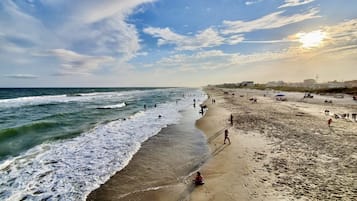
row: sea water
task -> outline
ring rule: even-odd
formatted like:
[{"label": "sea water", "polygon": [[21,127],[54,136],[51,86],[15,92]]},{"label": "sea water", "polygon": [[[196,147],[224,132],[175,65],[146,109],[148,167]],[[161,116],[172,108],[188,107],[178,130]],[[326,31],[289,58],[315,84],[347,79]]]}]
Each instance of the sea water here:
[{"label": "sea water", "polygon": [[204,100],[203,92],[197,89],[177,88],[123,88],[73,89],[0,89],[0,200],[83,200],[93,190],[106,181],[116,172],[125,167],[133,156],[140,148],[142,143],[159,132],[162,128],[178,122],[182,116],[179,112],[188,107],[192,107],[193,99]]}]

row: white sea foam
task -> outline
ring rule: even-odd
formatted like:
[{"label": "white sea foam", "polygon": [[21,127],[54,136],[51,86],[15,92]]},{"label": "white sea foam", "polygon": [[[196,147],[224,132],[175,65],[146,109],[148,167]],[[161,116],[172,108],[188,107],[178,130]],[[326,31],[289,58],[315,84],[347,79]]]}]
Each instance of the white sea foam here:
[{"label": "white sea foam", "polygon": [[124,102],[122,103],[121,103],[113,105],[109,105],[97,107],[97,109],[112,109],[121,108],[126,106],[126,103]]},{"label": "white sea foam", "polygon": [[[3,200],[63,200],[67,201],[76,200],[85,200],[87,195],[93,190],[110,178],[113,174],[126,166],[134,155],[140,148],[141,144],[149,138],[156,134],[164,127],[170,124],[174,124],[178,122],[181,116],[179,111],[191,105],[192,103],[192,97],[186,97],[177,103],[173,102],[162,104],[150,109],[138,113],[124,121],[122,120],[113,121],[106,124],[100,125],[76,138],[59,142],[44,144],[35,147],[18,157],[10,159],[0,164],[0,199]],[[163,118],[157,118],[160,114]],[[197,97],[200,92],[196,91]]]},{"label": "white sea foam", "polygon": [[124,96],[127,97],[133,94],[137,94],[141,92],[136,91],[132,90],[134,91],[116,92],[106,92],[82,94],[79,96],[59,95],[37,96],[22,97],[9,99],[1,99],[0,102],[0,108],[3,107],[7,108],[8,107],[17,107],[28,106],[48,104],[64,103],[73,102],[83,102],[87,101],[106,100],[110,100],[122,97]]},{"label": "white sea foam", "polygon": [[139,96],[145,93],[152,93],[160,91],[164,91],[168,89],[155,89],[153,90],[131,90],[127,91],[109,92],[103,92],[85,93],[70,95],[66,94],[60,95],[56,95],[34,96],[22,97],[7,99],[0,99],[0,108],[16,107],[29,106],[49,104],[65,103],[72,102],[84,102],[88,101],[109,100],[118,99],[123,97],[127,98],[133,96]]}]

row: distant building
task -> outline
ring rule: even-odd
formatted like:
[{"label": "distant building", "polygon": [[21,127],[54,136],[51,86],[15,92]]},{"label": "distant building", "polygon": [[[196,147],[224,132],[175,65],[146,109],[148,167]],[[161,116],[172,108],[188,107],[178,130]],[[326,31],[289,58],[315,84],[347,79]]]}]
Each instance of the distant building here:
[{"label": "distant building", "polygon": [[315,88],[316,82],[316,80],[314,79],[305,79],[303,82],[303,86],[306,87],[311,88]]},{"label": "distant building", "polygon": [[316,84],[316,80],[314,79],[306,79],[302,82],[305,84],[312,84],[310,85]]},{"label": "distant building", "polygon": [[339,82],[335,80],[335,81],[328,82],[327,85],[328,88],[342,88],[346,87],[345,83],[343,82]]},{"label": "distant building", "polygon": [[272,81],[265,84],[267,85],[265,86],[270,87],[275,87],[284,86],[285,84],[285,82],[281,81]]},{"label": "distant building", "polygon": [[293,82],[287,83],[283,81],[271,81],[266,83],[265,86],[268,87],[281,87],[283,86],[288,87],[292,87],[301,88],[299,87],[314,89],[333,88],[350,88],[357,87],[357,80],[353,80],[349,81],[341,82],[334,80],[336,81],[332,81],[321,83],[317,83],[315,79],[306,79],[302,82]]},{"label": "distant building", "polygon": [[239,84],[241,87],[250,87],[254,86],[254,81],[244,81]]},{"label": "distant building", "polygon": [[293,87],[306,87],[308,86],[301,82],[296,82],[294,83],[287,83],[286,86]]},{"label": "distant building", "polygon": [[357,80],[350,80],[352,81],[348,81],[344,82],[346,87],[349,88],[357,87]]}]

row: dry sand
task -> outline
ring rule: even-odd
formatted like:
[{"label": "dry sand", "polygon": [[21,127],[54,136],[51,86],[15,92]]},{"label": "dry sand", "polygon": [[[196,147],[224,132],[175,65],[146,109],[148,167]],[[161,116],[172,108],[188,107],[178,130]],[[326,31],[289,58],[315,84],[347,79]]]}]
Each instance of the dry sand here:
[{"label": "dry sand", "polygon": [[[342,119],[334,119],[331,127],[327,127],[327,121],[330,117],[323,112],[327,109],[334,113],[345,113],[352,112],[357,113],[357,103],[349,100],[317,96],[313,99],[302,100],[303,93],[287,93],[288,102],[281,102],[274,99],[275,92],[238,89],[228,89],[206,88],[207,93],[217,102],[213,104],[209,98],[206,102],[208,110],[204,117],[197,121],[197,126],[206,133],[212,152],[212,158],[200,169],[205,179],[205,184],[194,189],[189,199],[193,201],[222,200],[322,200],[357,200],[357,123]],[[229,134],[232,144],[223,144],[224,136],[223,132],[225,128],[229,128]],[[228,116],[232,113],[234,117],[234,126],[230,125]],[[323,99],[333,100],[333,104],[324,104]],[[248,100],[252,97],[257,98],[257,103]]]}]

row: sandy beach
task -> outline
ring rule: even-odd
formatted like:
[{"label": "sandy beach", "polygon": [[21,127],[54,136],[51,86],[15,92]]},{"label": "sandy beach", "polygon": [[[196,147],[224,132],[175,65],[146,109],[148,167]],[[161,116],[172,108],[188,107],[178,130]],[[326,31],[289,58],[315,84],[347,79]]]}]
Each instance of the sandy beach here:
[{"label": "sandy beach", "polygon": [[[210,149],[210,155],[204,164],[198,167],[204,177],[205,185],[194,187],[191,181],[197,168],[193,167],[184,175],[171,174],[169,179],[159,180],[154,176],[161,177],[160,173],[165,171],[167,160],[163,161],[158,172],[154,174],[150,173],[156,163],[148,164],[143,166],[140,161],[148,161],[144,156],[147,151],[139,152],[125,169],[117,174],[99,189],[91,193],[88,200],[158,200],[169,201],[173,200],[210,201],[230,200],[235,201],[260,200],[357,200],[357,123],[350,119],[334,119],[335,114],[352,113],[357,113],[357,104],[347,97],[343,99],[316,95],[311,99],[302,99],[303,93],[284,93],[288,101],[277,101],[274,96],[279,92],[242,89],[224,89],[208,87],[204,90],[211,97],[204,102],[208,109],[203,117],[196,121],[196,127],[203,131]],[[231,143],[224,144],[224,129],[228,129]],[[176,151],[175,159],[169,159],[179,165],[180,153]],[[154,152],[149,152],[162,158],[167,156],[161,154],[161,148]],[[138,184],[133,185],[137,179],[150,181],[144,185]],[[328,118],[332,118],[331,128],[327,123]],[[333,104],[323,102],[327,99],[332,100]],[[157,148],[156,143],[149,140],[150,144]],[[231,113],[233,117],[233,126],[230,121]],[[130,185],[133,189],[126,189]],[[329,110],[328,115],[324,110]]]},{"label": "sandy beach", "polygon": [[[195,188],[190,197],[191,201],[213,200],[357,200],[357,123],[350,120],[332,118],[334,119],[330,128],[327,124],[327,120],[335,113],[357,112],[357,103],[348,100],[317,96],[313,99],[301,99],[303,93],[286,93],[287,101],[276,101],[274,96],[277,92],[239,89],[228,89],[206,88],[206,92],[212,97],[206,101],[208,110],[204,117],[197,122],[197,126],[206,133],[212,152],[212,158],[200,169],[205,178],[205,185]],[[226,127],[229,131],[229,136],[233,144],[223,144],[223,131]],[[334,104],[324,104],[324,99],[332,99]],[[234,115],[233,126],[230,125],[229,118],[230,114]],[[256,98],[257,102],[250,101],[249,98]],[[331,112],[327,115],[323,112],[327,109]],[[215,98],[215,104],[210,100]]]}]

